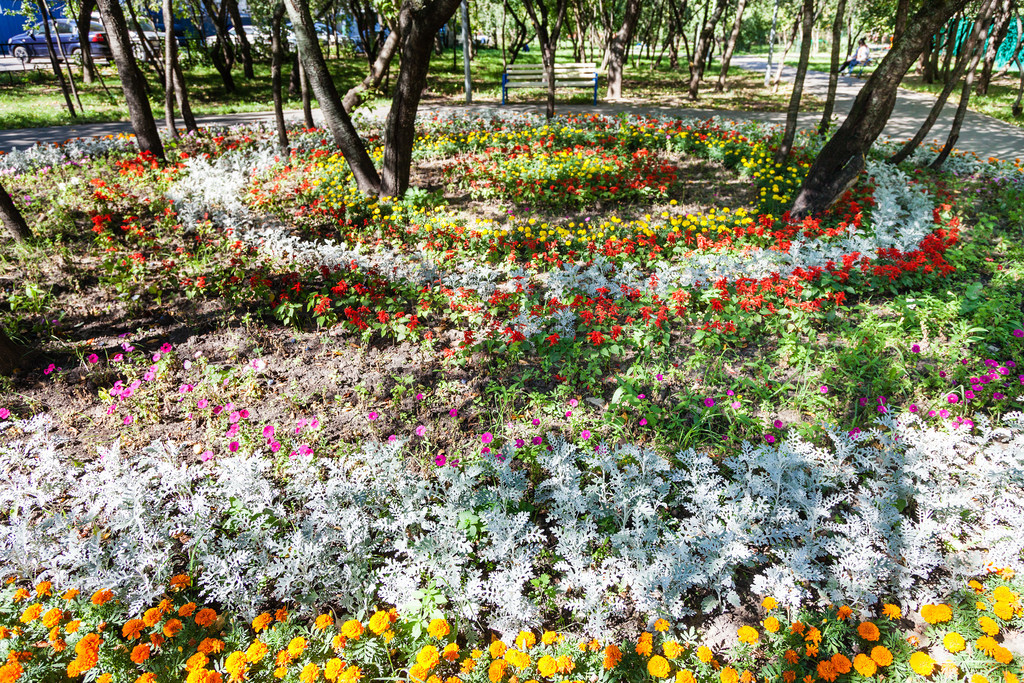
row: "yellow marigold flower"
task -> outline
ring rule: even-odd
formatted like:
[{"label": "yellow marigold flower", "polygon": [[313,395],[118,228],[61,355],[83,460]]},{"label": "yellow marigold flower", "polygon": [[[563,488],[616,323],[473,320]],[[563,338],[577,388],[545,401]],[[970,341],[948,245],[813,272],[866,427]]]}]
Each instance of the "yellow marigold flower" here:
[{"label": "yellow marigold flower", "polygon": [[[148,672],[139,676],[135,681],[135,683],[156,683],[156,673]],[[209,672],[217,676],[212,680],[220,681],[220,676],[215,672]],[[204,683],[210,683],[211,679],[209,678],[204,679]]]},{"label": "yellow marigold flower", "polygon": [[958,667],[954,662],[950,661],[946,661],[941,663],[940,667],[940,671],[944,676],[955,677],[959,677],[959,671]]},{"label": "yellow marigold flower", "polygon": [[268,653],[268,648],[266,644],[259,640],[255,640],[246,650],[246,659],[248,663],[253,664],[259,663]]},{"label": "yellow marigold flower", "polygon": [[283,607],[278,609],[275,613],[275,620],[278,622],[283,622],[287,620],[289,615],[287,608]]},{"label": "yellow marigold flower", "polygon": [[196,652],[186,660],[185,667],[186,671],[192,671],[204,668],[210,660],[203,652]]},{"label": "yellow marigold flower", "polygon": [[994,650],[993,657],[1000,663],[1005,665],[1010,664],[1013,660],[1013,653],[1007,648],[999,644]]},{"label": "yellow marigold flower", "polygon": [[865,640],[871,642],[877,642],[880,636],[880,630],[873,622],[868,621],[862,622],[857,626],[858,635]]},{"label": "yellow marigold flower", "polygon": [[831,683],[837,678],[838,674],[830,660],[823,660],[818,662],[816,670],[818,677]]},{"label": "yellow marigold flower", "polygon": [[437,648],[432,645],[426,645],[420,649],[416,656],[416,662],[428,671],[434,668],[440,662],[440,654],[437,649]]},{"label": "yellow marigold flower", "polygon": [[604,649],[603,668],[608,671],[618,665],[622,658],[622,653],[619,647],[615,643],[607,645]]},{"label": "yellow marigold flower", "polygon": [[527,650],[533,647],[536,643],[536,637],[531,631],[520,631],[515,640],[516,646],[523,650]]},{"label": "yellow marigold flower", "polygon": [[409,678],[414,681],[425,681],[429,673],[429,669],[421,664],[415,663],[409,669]]},{"label": "yellow marigold flower", "polygon": [[776,633],[780,630],[781,626],[780,622],[775,616],[770,616],[764,619],[762,623],[766,631],[770,633]]},{"label": "yellow marigold flower", "polygon": [[926,677],[932,674],[936,664],[933,658],[921,651],[916,651],[910,656],[909,663],[913,671],[922,676]]},{"label": "yellow marigold flower", "polygon": [[359,620],[351,619],[345,622],[342,626],[342,634],[348,638],[354,640],[358,640],[365,630],[362,624]]},{"label": "yellow marigold flower", "polygon": [[989,683],[988,679],[984,676],[979,674],[973,674],[970,679],[970,683]]},{"label": "yellow marigold flower", "polygon": [[1012,603],[1017,601],[1018,595],[1011,590],[1007,586],[1001,585],[993,589],[992,597],[995,602],[1005,602]]},{"label": "yellow marigold flower", "polygon": [[968,582],[968,586],[973,589],[976,593],[980,593],[984,591],[984,587],[978,580],[972,580]]},{"label": "yellow marigold flower", "polygon": [[72,634],[76,633],[79,629],[81,625],[81,620],[73,620],[68,622],[65,626],[65,630],[67,634]]},{"label": "yellow marigold flower", "polygon": [[844,655],[840,653],[835,653],[831,658],[831,662],[836,671],[840,674],[846,674],[851,670],[852,664],[850,660]]},{"label": "yellow marigold flower", "polygon": [[66,601],[70,601],[76,599],[80,595],[80,591],[74,588],[68,590],[64,593],[63,598]]},{"label": "yellow marigold flower", "polygon": [[240,681],[244,679],[246,673],[247,663],[245,652],[240,651],[234,651],[225,659],[225,670],[229,675],[231,681]]},{"label": "yellow marigold flower", "polygon": [[36,584],[35,590],[37,597],[46,597],[52,595],[52,583],[48,581],[44,581]]},{"label": "yellow marigold flower", "polygon": [[695,678],[692,672],[686,669],[681,669],[683,670],[678,671],[675,678],[675,683],[697,683]]},{"label": "yellow marigold flower", "polygon": [[987,616],[983,616],[978,619],[978,624],[980,628],[986,635],[993,636],[999,633],[999,626],[993,619]]},{"label": "yellow marigold flower", "polygon": [[922,617],[927,623],[932,624],[944,623],[952,619],[952,611],[949,605],[943,604],[936,605],[926,604],[921,607],[920,613]]},{"label": "yellow marigold flower", "polygon": [[352,665],[347,667],[342,673],[339,678],[339,683],[357,683],[362,680],[363,674],[362,669],[357,666]]},{"label": "yellow marigold flower", "polygon": [[975,644],[976,648],[990,656],[994,655],[995,649],[1000,645],[990,636],[982,636],[976,640]]},{"label": "yellow marigold flower", "polygon": [[722,667],[719,673],[719,676],[721,683],[739,683],[739,676],[737,671],[732,667]]},{"label": "yellow marigold flower", "polygon": [[752,683],[756,680],[752,672],[745,669],[740,675],[740,683]]},{"label": "yellow marigold flower", "polygon": [[391,621],[388,613],[382,610],[378,610],[370,619],[368,623],[368,627],[375,635],[381,635],[391,627]]},{"label": "yellow marigold flower", "polygon": [[48,629],[51,629],[61,621],[63,617],[63,612],[58,608],[52,608],[43,615],[42,620],[43,625]]},{"label": "yellow marigold flower", "polygon": [[658,632],[666,632],[670,629],[670,625],[668,621],[662,618],[660,618],[655,621],[654,626],[654,630]]},{"label": "yellow marigold flower", "polygon": [[1013,608],[1009,602],[996,602],[993,607],[993,611],[996,616],[1005,621],[1013,618]]},{"label": "yellow marigold flower", "polygon": [[488,671],[488,677],[491,683],[497,683],[503,679],[507,669],[507,663],[501,659],[496,659],[490,663]]},{"label": "yellow marigold flower", "polygon": [[550,645],[555,643],[561,640],[561,636],[556,632],[549,631],[545,631],[542,635],[541,642],[546,645]]},{"label": "yellow marigold flower", "polygon": [[334,624],[334,620],[332,615],[328,614],[320,614],[316,619],[314,623],[314,628],[318,630],[322,630],[328,628]]},{"label": "yellow marigold flower", "polygon": [[737,635],[739,642],[743,643],[752,644],[752,645],[757,643],[759,639],[759,634],[757,630],[750,626],[745,625],[739,628]]},{"label": "yellow marigold flower", "polygon": [[21,602],[31,597],[31,593],[27,590],[23,588],[18,588],[15,593],[12,600],[16,603]]},{"label": "yellow marigold flower", "polygon": [[113,675],[110,673],[103,673],[96,679],[96,683],[112,683],[113,679]]},{"label": "yellow marigold flower", "polygon": [[648,632],[641,633],[641,635],[635,647],[636,653],[642,656],[651,656],[653,649],[653,638],[652,634]]},{"label": "yellow marigold flower", "polygon": [[190,602],[181,606],[178,610],[178,616],[185,618],[192,616],[195,612],[197,606],[194,602]]},{"label": "yellow marigold flower", "polygon": [[513,648],[506,651],[504,658],[507,662],[517,669],[521,670],[525,669],[531,665],[532,661],[529,655],[517,649]]},{"label": "yellow marigold flower", "polygon": [[713,658],[713,654],[710,648],[704,645],[702,645],[697,648],[696,654],[699,660],[704,663],[707,664],[711,662]]},{"label": "yellow marigold flower", "polygon": [[567,674],[571,672],[575,669],[575,663],[573,659],[566,655],[562,655],[556,659],[558,668],[558,672],[562,674]]},{"label": "yellow marigold flower", "polygon": [[300,683],[313,683],[318,679],[320,672],[318,666],[314,663],[310,662],[305,665],[300,674]]},{"label": "yellow marigold flower", "polygon": [[382,638],[386,644],[391,642],[391,641],[396,635],[394,629],[389,629],[382,634]]},{"label": "yellow marigold flower", "polygon": [[778,604],[774,597],[768,596],[763,599],[762,603],[762,607],[767,610],[771,610],[777,608]]},{"label": "yellow marigold flower", "polygon": [[287,667],[283,666],[275,668],[273,674],[275,678],[282,679],[287,675]]},{"label": "yellow marigold flower", "polygon": [[344,663],[339,659],[335,657],[326,662],[323,673],[325,679],[332,682],[336,680],[344,667]]},{"label": "yellow marigold flower", "polygon": [[667,640],[662,645],[663,652],[668,659],[677,659],[683,652],[683,647],[677,642],[673,640]]},{"label": "yellow marigold flower", "polygon": [[892,664],[893,658],[892,653],[884,646],[879,645],[872,648],[870,655],[871,659],[879,666],[888,666]]},{"label": "yellow marigold flower", "polygon": [[853,662],[854,669],[861,675],[865,677],[872,677],[877,671],[877,665],[871,658],[861,652],[860,654],[856,655]]},{"label": "yellow marigold flower", "polygon": [[217,614],[212,608],[204,608],[198,611],[194,618],[197,625],[201,627],[209,627],[217,618]]},{"label": "yellow marigold flower", "polygon": [[446,637],[450,632],[450,627],[447,621],[440,618],[438,618],[431,621],[428,626],[428,634],[437,639]]},{"label": "yellow marigold flower", "polygon": [[896,605],[887,603],[883,605],[883,615],[891,620],[899,620],[902,616],[901,608]]},{"label": "yellow marigold flower", "polygon": [[945,649],[951,653],[957,653],[962,651],[966,648],[966,643],[963,637],[958,632],[949,632],[944,637],[942,642]]},{"label": "yellow marigold flower", "polygon": [[558,667],[557,661],[549,655],[546,655],[538,661],[537,666],[538,672],[542,677],[549,678],[557,673]]},{"label": "yellow marigold flower", "polygon": [[986,603],[982,601],[976,601],[975,606],[977,611],[986,611],[988,608]]},{"label": "yellow marigold flower", "polygon": [[337,653],[344,649],[347,643],[347,639],[345,635],[341,633],[337,633],[332,639],[331,646]]},{"label": "yellow marigold flower", "polygon": [[507,648],[505,644],[500,639],[494,639],[491,643],[488,649],[492,659],[500,659],[504,654]]},{"label": "yellow marigold flower", "polygon": [[670,665],[667,659],[659,655],[655,655],[647,662],[647,669],[649,674],[654,677],[660,679],[668,677],[671,671]]},{"label": "yellow marigold flower", "polygon": [[151,650],[149,643],[144,643],[135,646],[130,655],[130,659],[137,664],[141,664],[150,658]]},{"label": "yellow marigold flower", "polygon": [[146,610],[142,618],[142,620],[147,627],[153,627],[161,620],[162,614],[160,608],[154,607]]},{"label": "yellow marigold flower", "polygon": [[1012,673],[1008,670],[1004,670],[1003,675],[1004,673],[1004,683],[1020,683],[1018,676],[1016,674]]},{"label": "yellow marigold flower", "polygon": [[460,669],[462,673],[467,674],[472,672],[476,665],[476,660],[472,658],[467,658],[462,661]]},{"label": "yellow marigold flower", "polygon": [[24,610],[20,618],[20,621],[25,624],[30,623],[41,616],[42,610],[42,605],[38,603],[33,603]]},{"label": "yellow marigold flower", "polygon": [[300,656],[307,648],[307,640],[303,637],[294,637],[289,643],[287,647],[288,654],[294,659]]}]

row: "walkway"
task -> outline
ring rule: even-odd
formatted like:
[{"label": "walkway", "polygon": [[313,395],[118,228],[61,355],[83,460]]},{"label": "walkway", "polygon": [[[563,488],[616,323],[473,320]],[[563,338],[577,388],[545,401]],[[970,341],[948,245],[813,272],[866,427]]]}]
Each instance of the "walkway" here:
[{"label": "walkway", "polygon": [[[1024,156],[1024,130],[984,115],[968,112],[957,145],[958,150],[974,152],[983,158],[1015,159]],[[638,105],[627,102],[592,105],[560,105],[559,112],[590,112],[612,114],[627,112],[638,114],[705,117],[718,116],[739,120],[758,120],[782,124],[786,116],[782,113],[746,112],[690,108],[682,98],[672,104],[663,106]],[[110,135],[132,132],[128,122],[28,129],[0,130],[0,150],[7,151],[40,142],[46,143],[63,142],[71,138]],[[894,111],[882,134],[898,140],[909,139],[916,132],[935,100],[931,96],[900,89]],[[424,103],[420,111],[461,110],[486,116],[496,110],[531,112],[543,112],[542,104],[510,105],[502,108],[493,103],[465,105]],[[230,125],[251,122],[264,122],[272,126],[272,111],[196,117],[201,126]],[[847,115],[857,94],[865,80],[840,75],[835,111],[840,121]],[[947,105],[933,129],[932,141],[942,145],[949,130],[956,103],[955,96]],[[828,73],[809,71],[805,83],[805,91],[824,99],[828,83]],[[732,62],[735,66],[764,73],[767,60],[759,57],[735,56]],[[820,111],[808,111],[800,114],[799,122],[800,128],[816,128],[820,119]],[[290,120],[301,119],[301,111],[288,111],[285,116]],[[783,80],[791,80],[795,69],[787,67],[783,72]],[[319,111],[314,109],[314,115],[319,121]]]}]

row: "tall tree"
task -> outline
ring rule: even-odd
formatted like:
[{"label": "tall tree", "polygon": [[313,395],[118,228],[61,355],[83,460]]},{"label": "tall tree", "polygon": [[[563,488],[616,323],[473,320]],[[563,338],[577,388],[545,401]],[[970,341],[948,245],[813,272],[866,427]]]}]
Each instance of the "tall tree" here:
[{"label": "tall tree", "polygon": [[219,9],[212,0],[202,0],[205,9],[215,27],[216,37],[214,47],[210,54],[214,66],[220,75],[224,84],[225,90],[228,94],[234,93],[236,89],[232,74],[232,69],[235,59],[235,53],[233,43],[228,32],[227,23],[227,0],[222,0]]},{"label": "tall tree", "polygon": [[120,77],[123,92],[128,106],[130,122],[135,133],[137,142],[141,150],[150,152],[160,159],[164,157],[163,147],[146,92],[145,80],[133,57],[126,22],[118,0],[98,0],[99,8],[106,28],[111,51]]},{"label": "tall tree", "polygon": [[[740,32],[744,11],[747,4],[747,0],[738,0],[735,16],[733,22],[732,28],[729,34],[726,44],[718,80],[716,86],[716,92],[723,92],[725,89],[725,82],[735,48]],[[840,2],[845,2],[845,0],[840,0]]]},{"label": "tall tree", "polygon": [[892,46],[860,91],[845,121],[817,155],[793,203],[792,214],[799,217],[821,212],[833,203],[855,182],[865,165],[864,157],[891,115],[901,80],[938,28],[955,12],[963,7],[967,0],[926,0],[921,8],[908,23],[907,29]]},{"label": "tall tree", "polygon": [[995,16],[994,24],[989,32],[989,36],[982,64],[982,70],[978,77],[977,95],[986,95],[992,79],[997,53],[1007,35],[1010,23],[1014,13],[1015,0],[1003,0]]},{"label": "tall tree", "polygon": [[788,105],[785,131],[781,142],[776,152],[775,159],[776,165],[784,162],[790,155],[795,136],[803,86],[809,61],[814,21],[814,0],[804,0],[802,12],[802,40],[798,65],[794,80],[792,94]]},{"label": "tall tree", "polygon": [[549,120],[554,116],[555,94],[555,83],[554,68],[557,43],[566,14],[567,0],[556,0],[553,8],[549,6],[549,0],[522,0],[524,6],[534,27],[540,47],[547,88],[547,97],[546,116]]},{"label": "tall tree", "polygon": [[728,0],[716,0],[715,9],[709,14],[705,11],[705,19],[701,28],[699,40],[695,46],[695,63],[690,75],[690,80],[688,90],[688,96],[690,100],[696,101],[698,97],[699,84],[703,76],[705,65],[713,45],[714,31],[728,3]]},{"label": "tall tree", "polygon": [[283,108],[282,83],[282,66],[284,59],[283,42],[281,38],[283,17],[285,12],[283,0],[278,0],[273,11],[271,29],[271,53],[272,61],[271,68],[272,92],[274,104],[275,122],[278,135],[278,143],[284,153],[288,153],[290,147],[286,129]]},{"label": "tall tree", "polygon": [[899,164],[911,155],[918,147],[928,134],[944,108],[947,100],[956,84],[967,70],[974,71],[980,58],[980,52],[976,50],[979,40],[983,40],[996,0],[985,0],[982,4],[969,37],[962,47],[961,54],[951,78],[943,87],[929,113],[913,138],[906,143],[900,150],[888,160],[893,164]]},{"label": "tall tree", "polygon": [[830,71],[828,88],[822,116],[819,126],[818,135],[822,137],[826,135],[831,123],[831,119],[834,108],[837,88],[841,53],[841,35],[846,5],[846,0],[838,0],[835,17],[832,26]]},{"label": "tall tree", "polygon": [[79,54],[82,65],[82,77],[84,82],[88,84],[92,83],[95,77],[95,64],[91,52],[91,45],[89,36],[91,25],[91,15],[96,6],[96,0],[82,0],[79,5],[77,16],[77,27],[79,38]]},{"label": "tall tree", "polygon": [[15,241],[19,242],[23,242],[31,237],[31,232],[23,216],[11,197],[1,183],[0,185],[0,219]]},{"label": "tall tree", "polygon": [[76,111],[71,100],[71,96],[66,79],[60,66],[54,47],[52,38],[50,17],[45,0],[38,0],[37,4],[41,17],[44,29],[44,35],[48,53],[54,73],[57,77],[69,112],[72,119],[76,118]]},{"label": "tall tree", "polygon": [[639,18],[641,6],[640,0],[626,0],[625,10],[622,23],[617,31],[611,36],[608,47],[608,78],[607,99],[620,99],[622,95],[622,87],[623,71],[627,49],[632,39]]},{"label": "tall tree", "polygon": [[227,3],[227,10],[234,28],[236,37],[238,41],[242,58],[244,76],[249,79],[254,78],[253,61],[251,46],[243,24],[237,0],[222,0],[222,3]]}]

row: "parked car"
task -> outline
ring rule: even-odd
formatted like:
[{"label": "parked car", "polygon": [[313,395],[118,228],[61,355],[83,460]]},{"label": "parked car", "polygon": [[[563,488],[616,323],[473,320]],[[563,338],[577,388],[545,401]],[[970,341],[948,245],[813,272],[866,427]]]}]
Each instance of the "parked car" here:
[{"label": "parked car", "polygon": [[[141,15],[138,19],[140,28],[153,53],[159,57],[163,52],[164,32],[158,31],[150,19]],[[129,17],[126,17],[129,37],[132,45],[133,54],[136,60],[143,60],[145,56],[140,38]],[[93,24],[102,24],[101,18],[98,12],[93,12],[92,17]]]},{"label": "parked car", "polygon": [[[14,35],[8,41],[11,55],[27,63],[33,59],[48,56],[45,31],[41,28]],[[62,48],[64,55],[74,58],[82,51],[76,22],[68,19],[55,19],[51,24],[51,36],[59,57]],[[105,31],[101,23],[95,21],[90,24],[89,37],[89,51],[94,58],[110,58],[111,54]]]}]

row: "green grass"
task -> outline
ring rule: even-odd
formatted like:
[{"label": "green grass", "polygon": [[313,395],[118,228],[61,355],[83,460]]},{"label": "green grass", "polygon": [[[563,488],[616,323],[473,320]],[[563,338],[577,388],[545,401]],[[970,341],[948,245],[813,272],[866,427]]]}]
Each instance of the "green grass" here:
[{"label": "green grass", "polygon": [[[971,111],[989,116],[1018,127],[1024,128],[1024,117],[1014,117],[1012,113],[1012,105],[1016,99],[1019,82],[1019,75],[1012,71],[1005,76],[997,80],[993,80],[986,95],[982,96],[974,92],[971,96],[968,106]],[[921,78],[915,75],[911,75],[902,80],[901,87],[914,91],[928,93],[937,95],[943,88],[943,82],[927,84],[921,82]],[[961,89],[958,85],[950,96],[950,101],[955,104],[959,98]]]}]

